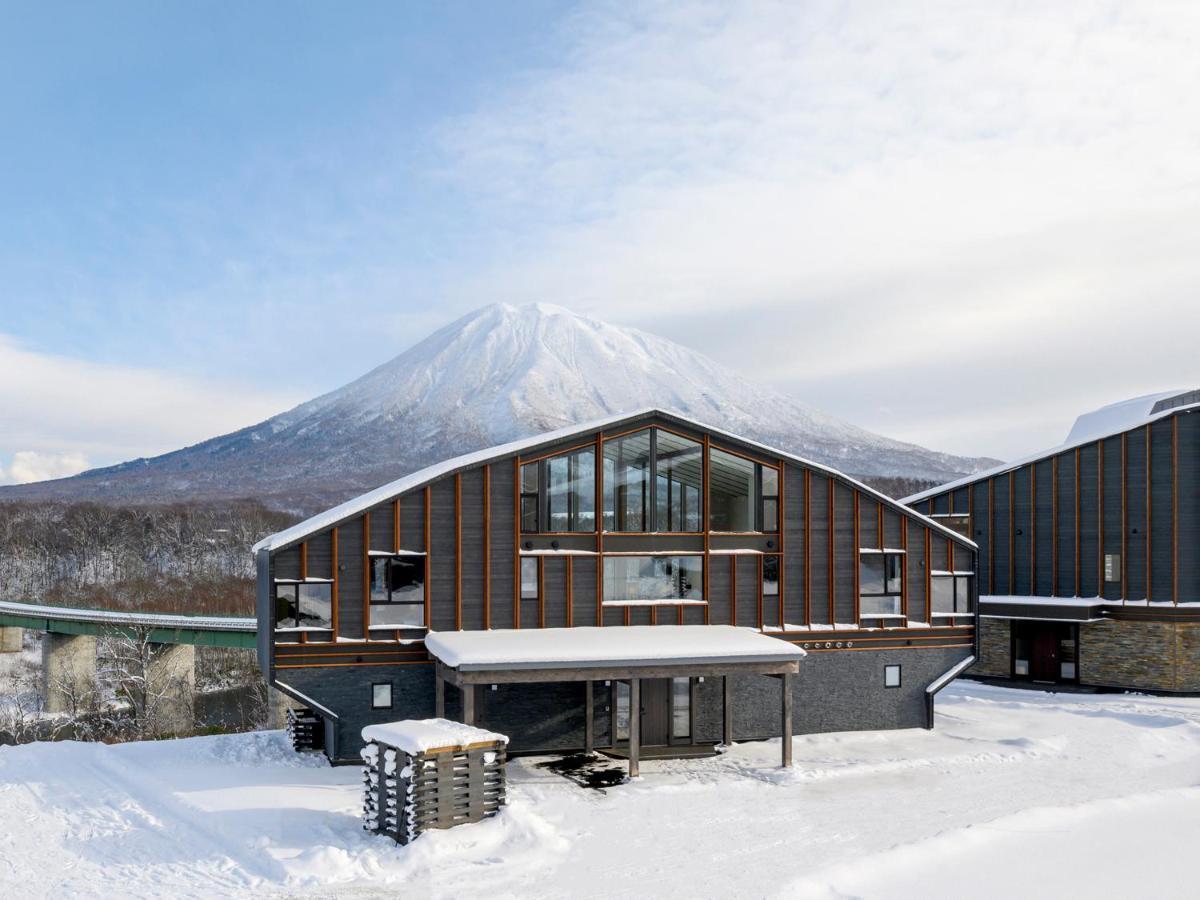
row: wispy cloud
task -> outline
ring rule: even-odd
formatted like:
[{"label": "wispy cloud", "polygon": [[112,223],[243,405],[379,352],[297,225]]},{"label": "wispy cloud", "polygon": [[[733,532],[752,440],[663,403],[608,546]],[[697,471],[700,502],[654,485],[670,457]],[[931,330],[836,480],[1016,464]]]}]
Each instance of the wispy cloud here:
[{"label": "wispy cloud", "polygon": [[102,465],[173,449],[254,423],[285,409],[304,398],[289,394],[285,386],[254,390],[216,378],[211,380],[189,379],[149,369],[89,363],[34,351],[0,334],[0,407],[4,412],[4,426],[0,433],[0,459],[8,455],[7,476],[0,468],[0,481],[21,482],[72,475],[92,464]]},{"label": "wispy cloud", "polygon": [[[679,337],[850,418],[906,438],[965,452],[1011,453],[1061,437],[1072,410],[1192,378],[1186,332],[1163,324],[1194,322],[1200,263],[1191,236],[1200,231],[1200,9],[1191,4],[699,3],[590,5],[564,25],[562,65],[533,73],[475,114],[448,124],[443,137],[457,179],[481,194],[491,215],[514,220],[499,263],[460,285],[463,297],[500,293],[504,299],[553,299]],[[990,416],[1020,410],[1009,434],[980,433]],[[1106,365],[1120,344],[1137,365]]]}]

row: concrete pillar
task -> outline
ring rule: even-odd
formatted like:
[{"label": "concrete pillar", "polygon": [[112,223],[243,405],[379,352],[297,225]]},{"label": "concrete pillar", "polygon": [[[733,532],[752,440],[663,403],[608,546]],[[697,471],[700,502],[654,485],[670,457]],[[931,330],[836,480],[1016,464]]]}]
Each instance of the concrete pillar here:
[{"label": "concrete pillar", "polygon": [[159,727],[162,731],[175,732],[190,731],[194,726],[195,646],[190,644],[154,644],[147,672],[150,689],[155,696],[154,705]]},{"label": "concrete pillar", "polygon": [[0,653],[16,653],[21,651],[23,638],[23,628],[12,626],[10,627],[0,627]]},{"label": "concrete pillar", "polygon": [[77,702],[96,691],[96,637],[92,635],[76,635],[51,633],[44,634],[42,645],[43,662],[42,667],[44,708],[48,713],[73,712],[72,696]]}]

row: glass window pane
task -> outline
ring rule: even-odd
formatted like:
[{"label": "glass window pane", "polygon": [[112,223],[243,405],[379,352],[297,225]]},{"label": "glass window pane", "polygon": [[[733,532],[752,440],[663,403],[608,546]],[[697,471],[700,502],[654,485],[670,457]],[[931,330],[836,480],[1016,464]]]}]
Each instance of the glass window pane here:
[{"label": "glass window pane", "polygon": [[644,600],[702,599],[703,577],[703,558],[698,556],[659,557],[639,556],[609,556],[604,559],[604,589],[603,598],[605,602]]},{"label": "glass window pane", "polygon": [[886,582],[885,587],[887,593],[892,594],[897,594],[901,593],[902,571],[902,563],[900,554],[886,554],[884,558],[885,560],[885,578]]},{"label": "glass window pane", "polygon": [[562,532],[570,530],[568,522],[570,493],[569,459],[566,455],[549,459],[546,464],[548,521],[547,530],[553,532]]},{"label": "glass window pane", "polygon": [[950,576],[934,576],[931,578],[933,601],[932,612],[949,613],[954,612],[954,578]]},{"label": "glass window pane", "polygon": [[955,579],[955,611],[959,612],[968,613],[972,612],[971,601],[971,580],[970,576],[957,576]]},{"label": "glass window pane", "polygon": [[658,501],[658,515],[657,530],[675,532],[699,530],[699,510],[688,510],[689,496],[698,501],[703,484],[703,449],[700,443],[660,429],[656,433],[656,462]]},{"label": "glass window pane", "polygon": [[392,686],[390,683],[372,684],[372,707],[378,709],[384,709],[391,708],[392,704]]},{"label": "glass window pane", "polygon": [[764,497],[774,497],[778,495],[778,470],[767,466],[762,466],[762,492]]},{"label": "glass window pane", "polygon": [[899,615],[901,611],[900,597],[895,595],[860,596],[860,618],[867,618],[873,615]]},{"label": "glass window pane", "polygon": [[526,556],[521,558],[521,599],[538,599],[538,561],[537,557]]},{"label": "glass window pane", "polygon": [[590,449],[573,453],[571,459],[571,477],[572,505],[571,531],[586,532],[595,531],[595,452]]},{"label": "glass window pane", "polygon": [[691,678],[672,678],[672,737],[677,738],[690,738],[691,711],[690,701],[691,697]]},{"label": "glass window pane", "polygon": [[772,556],[763,557],[763,592],[764,596],[768,596],[777,597],[779,591],[778,572],[779,562],[778,557]]},{"label": "glass window pane", "polygon": [[630,688],[627,682],[614,682],[616,733],[616,740],[629,740],[630,711]]},{"label": "glass window pane", "polygon": [[521,467],[521,488],[522,492],[531,493],[537,492],[539,487],[539,478],[538,463],[534,462],[526,464]]},{"label": "glass window pane", "polygon": [[710,452],[709,478],[710,482],[710,528],[715,531],[742,532],[754,530],[755,480],[755,463],[714,448]]},{"label": "glass window pane", "polygon": [[387,557],[373,557],[371,561],[370,574],[370,603],[388,602]]},{"label": "glass window pane", "polygon": [[646,429],[627,436],[608,441],[604,444],[605,470],[604,495],[605,500],[604,517],[606,531],[646,531],[649,527],[650,430]]},{"label": "glass window pane", "polygon": [[276,607],[276,628],[294,628],[299,626],[299,618],[297,604],[297,586],[293,584],[275,585]]},{"label": "glass window pane", "polygon": [[524,495],[521,499],[521,530],[525,533],[533,533],[538,531],[538,499],[537,495]]},{"label": "glass window pane", "polygon": [[883,556],[875,553],[861,553],[860,558],[859,587],[861,595],[882,594],[885,590],[884,563]]},{"label": "glass window pane", "polygon": [[370,608],[370,626],[391,626],[399,628],[423,627],[425,623],[425,607],[422,602],[410,603],[398,603],[372,604]]},{"label": "glass window pane", "polygon": [[901,687],[901,666],[897,664],[885,665],[884,680],[885,687]]},{"label": "glass window pane", "polygon": [[324,629],[331,628],[331,608],[332,586],[327,583],[300,583],[298,589],[299,625],[306,627]]}]

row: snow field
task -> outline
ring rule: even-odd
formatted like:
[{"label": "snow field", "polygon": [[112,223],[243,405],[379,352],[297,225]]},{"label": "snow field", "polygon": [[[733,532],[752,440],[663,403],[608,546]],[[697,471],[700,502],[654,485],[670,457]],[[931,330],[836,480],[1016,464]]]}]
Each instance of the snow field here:
[{"label": "snow field", "polygon": [[1189,866],[1200,830],[1200,699],[1046,694],[958,682],[939,695],[937,731],[866,732],[797,737],[793,770],[779,770],[776,742],[738,745],[725,755],[707,760],[643,762],[641,779],[601,793],[580,788],[526,758],[509,763],[510,806],[499,816],[481,824],[426,834],[407,849],[361,831],[361,769],[327,767],[319,757],[293,755],[278,732],[109,746],[69,743],[0,748],[0,897],[233,896],[254,893],[333,896],[404,893],[424,897],[1045,897],[1066,895],[1194,897]]}]

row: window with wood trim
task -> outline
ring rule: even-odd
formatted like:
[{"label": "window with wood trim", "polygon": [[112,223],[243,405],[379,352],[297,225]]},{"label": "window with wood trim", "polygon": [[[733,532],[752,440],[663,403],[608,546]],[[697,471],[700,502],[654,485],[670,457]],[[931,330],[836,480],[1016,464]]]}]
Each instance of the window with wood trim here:
[{"label": "window with wood trim", "polygon": [[762,568],[762,592],[764,597],[769,598],[779,597],[779,556],[764,556]]},{"label": "window with wood trim", "polygon": [[859,570],[859,601],[860,619],[901,615],[902,554],[864,549],[860,551]]},{"label": "window with wood trim", "polygon": [[332,626],[332,583],[326,580],[317,581],[277,580],[275,586],[276,630],[330,630]]},{"label": "window with wood trim", "polygon": [[425,623],[425,580],[426,558],[424,554],[411,553],[396,555],[384,555],[372,554],[370,570],[370,628],[392,627],[396,628],[423,627]]},{"label": "window with wood trim", "polygon": [[589,447],[525,464],[521,468],[521,530],[525,533],[554,533],[591,532],[595,530],[595,451]]},{"label": "window with wood trim", "polygon": [[711,448],[709,466],[709,528],[717,532],[773,532],[778,530],[779,511],[778,506],[779,471],[774,468],[717,448]]},{"label": "window with wood trim", "polygon": [[603,563],[603,604],[619,606],[652,605],[672,605],[680,601],[703,602],[703,556],[689,556],[619,556],[605,556]]},{"label": "window with wood trim", "polygon": [[931,577],[932,613],[936,616],[966,615],[972,613],[971,594],[971,575],[959,573],[933,573]]},{"label": "window with wood trim", "polygon": [[537,600],[539,596],[539,579],[538,575],[539,563],[537,556],[522,556],[521,560],[520,573],[520,599],[525,600]]}]

